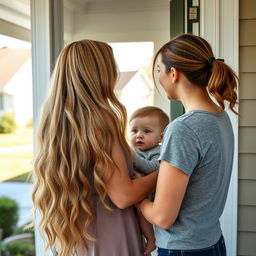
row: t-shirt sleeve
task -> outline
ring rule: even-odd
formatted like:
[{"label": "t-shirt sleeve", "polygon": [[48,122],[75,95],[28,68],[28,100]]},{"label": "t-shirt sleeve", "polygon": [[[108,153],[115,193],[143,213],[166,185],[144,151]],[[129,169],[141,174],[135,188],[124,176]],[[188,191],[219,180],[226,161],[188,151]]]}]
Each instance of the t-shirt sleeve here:
[{"label": "t-shirt sleeve", "polygon": [[149,174],[157,170],[159,170],[159,162],[158,157],[159,159],[159,152],[158,154],[154,154],[151,158],[152,159],[146,159],[142,157],[137,154],[136,153],[135,161],[134,166],[135,164],[135,169],[145,174]]},{"label": "t-shirt sleeve", "polygon": [[198,164],[200,160],[200,155],[201,149],[198,137],[193,130],[184,124],[183,122],[178,121],[170,124],[166,129],[161,148],[159,159],[165,161],[178,168],[188,175],[190,176],[195,168]]}]

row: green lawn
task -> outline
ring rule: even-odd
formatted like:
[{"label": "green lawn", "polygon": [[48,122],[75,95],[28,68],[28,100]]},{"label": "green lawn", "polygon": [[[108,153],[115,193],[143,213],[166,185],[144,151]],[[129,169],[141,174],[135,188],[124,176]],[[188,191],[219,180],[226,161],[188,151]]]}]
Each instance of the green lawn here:
[{"label": "green lawn", "polygon": [[20,182],[27,182],[32,183],[32,179],[31,172],[27,172],[25,173],[24,173],[20,175],[14,177],[7,180],[5,181]]},{"label": "green lawn", "polygon": [[[9,180],[18,176],[25,177],[27,173],[31,171],[32,167],[32,158],[33,154],[31,146],[33,142],[33,132],[32,128],[27,128],[22,131],[10,134],[0,134],[0,181]],[[25,174],[25,176],[22,175]]]},{"label": "green lawn", "polygon": [[22,145],[28,145],[33,143],[33,129],[31,128],[25,128],[24,130],[9,134],[0,134],[0,148],[2,147],[6,147]]}]

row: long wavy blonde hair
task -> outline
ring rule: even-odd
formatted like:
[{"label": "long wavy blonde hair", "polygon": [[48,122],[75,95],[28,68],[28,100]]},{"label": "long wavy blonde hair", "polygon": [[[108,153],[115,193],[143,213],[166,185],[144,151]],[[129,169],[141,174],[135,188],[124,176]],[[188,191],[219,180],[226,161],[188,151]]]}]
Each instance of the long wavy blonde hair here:
[{"label": "long wavy blonde hair", "polygon": [[[58,59],[52,78],[51,92],[44,105],[38,132],[38,138],[37,151],[34,163],[34,187],[32,195],[35,211],[39,210],[41,215],[39,226],[40,231],[47,241],[47,248],[57,247],[59,256],[75,255],[76,247],[87,247],[86,241],[96,241],[89,232],[89,227],[94,220],[93,208],[90,204],[90,197],[92,192],[97,193],[102,203],[106,209],[111,210],[107,202],[107,197],[105,185],[103,178],[105,167],[116,167],[111,156],[111,152],[113,137],[117,136],[125,151],[130,152],[125,136],[126,120],[126,110],[114,95],[114,88],[117,78],[117,69],[112,50],[110,46],[103,42],[87,40],[71,43],[63,49]],[[105,119],[110,119],[115,126],[117,134],[113,134],[110,124]],[[111,173],[106,174],[109,178]]]}]

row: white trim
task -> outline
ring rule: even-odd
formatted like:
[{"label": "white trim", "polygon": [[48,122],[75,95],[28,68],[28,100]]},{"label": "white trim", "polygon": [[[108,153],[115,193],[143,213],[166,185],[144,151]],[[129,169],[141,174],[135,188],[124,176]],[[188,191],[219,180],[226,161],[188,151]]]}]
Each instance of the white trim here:
[{"label": "white trim", "polygon": [[18,25],[7,21],[0,18],[0,34],[2,34],[10,37],[14,37],[14,38],[26,41],[31,41],[31,34],[30,30]]},{"label": "white trim", "polygon": [[64,30],[63,15],[64,17],[63,10],[63,0],[50,0],[50,5],[49,9],[50,15],[49,21],[50,39],[50,55],[51,71],[52,71],[55,65],[57,58],[63,47],[64,43]]},{"label": "white trim", "polygon": [[220,31],[220,15],[219,4],[219,0],[201,0],[200,3],[200,16],[201,14],[200,21],[200,35],[208,41],[210,42],[214,53],[215,53],[215,56],[219,56],[219,51],[220,47],[219,43],[220,43],[219,37]]},{"label": "white trim", "polygon": [[27,29],[30,29],[30,17],[29,15],[30,11],[30,7],[28,3],[23,3],[22,1],[16,0],[8,1],[10,0],[1,0],[0,5],[1,12],[0,13],[0,19],[6,20],[7,21],[11,23],[20,24],[18,25]]},{"label": "white trim", "polygon": [[[40,110],[46,96],[47,86],[49,82],[50,74],[50,54],[49,47],[50,49],[49,38],[49,1],[31,0],[31,21],[32,43],[32,66],[33,88],[33,110],[34,134],[34,138],[36,133],[40,116]],[[45,252],[44,249],[45,245],[39,233],[37,228],[40,218],[37,216],[35,223],[35,236],[36,256],[49,256],[52,254],[49,252]],[[36,147],[36,140],[34,139],[34,150]]]},{"label": "white trim", "polygon": [[199,29],[200,31],[199,26],[199,22],[193,22],[192,25],[192,31],[194,35],[199,35]]},{"label": "white trim", "polygon": [[219,1],[221,0],[215,0],[215,9],[214,7],[215,13],[215,43],[216,47],[215,51],[215,55],[218,56],[219,56],[220,52],[220,3]]},{"label": "white trim", "polygon": [[[201,0],[201,35],[211,43],[214,53],[216,57],[224,58],[226,63],[229,64],[238,74],[239,58],[239,11],[239,0],[227,0],[223,1],[217,0]],[[238,118],[231,111],[227,111],[231,119],[235,137],[235,145],[234,162],[230,186],[226,205],[221,220],[221,224],[226,242],[227,250],[227,256],[232,256],[237,255],[237,215],[238,193]]]},{"label": "white trim", "polygon": [[37,127],[38,120],[40,115],[40,109],[43,102],[46,96],[47,88],[48,83],[50,75],[50,54],[49,50],[50,46],[49,41],[49,1],[31,0],[31,22],[32,30],[31,28],[32,36],[32,63],[33,85],[33,119]]},{"label": "white trim", "polygon": [[185,2],[184,7],[184,13],[185,25],[184,32],[187,33],[188,31],[188,17],[187,19],[188,15],[188,0],[185,0],[187,1],[183,1]]},{"label": "white trim", "polygon": [[[37,130],[42,105],[46,98],[50,81],[50,76],[51,70],[56,59],[63,46],[63,0],[49,0],[45,1],[37,0],[31,0],[31,8],[32,54],[32,58],[33,66],[32,64],[33,84],[33,105],[34,135]],[[37,226],[40,219],[40,215],[37,215],[35,226],[35,233],[36,255],[39,256],[50,256],[52,255],[51,251],[44,251],[45,246],[44,242],[39,234]],[[36,143],[34,143],[35,147],[36,149]],[[33,142],[36,142],[35,138]]]}]

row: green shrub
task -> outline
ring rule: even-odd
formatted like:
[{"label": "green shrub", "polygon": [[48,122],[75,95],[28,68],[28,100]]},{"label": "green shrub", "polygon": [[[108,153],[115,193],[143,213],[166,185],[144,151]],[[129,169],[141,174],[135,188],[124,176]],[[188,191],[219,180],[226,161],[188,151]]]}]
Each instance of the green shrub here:
[{"label": "green shrub", "polygon": [[0,229],[4,230],[3,231],[3,238],[7,237],[13,234],[14,231],[18,220],[18,205],[16,201],[11,199],[7,197],[0,197]]},{"label": "green shrub", "polygon": [[3,256],[7,255],[16,256],[35,256],[35,249],[34,244],[33,242],[29,242],[25,241],[27,242],[14,242],[6,244],[2,246],[2,254]]},{"label": "green shrub", "polygon": [[15,118],[13,114],[4,114],[0,119],[0,133],[10,133],[14,132],[17,128],[17,124],[15,120]]}]

